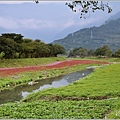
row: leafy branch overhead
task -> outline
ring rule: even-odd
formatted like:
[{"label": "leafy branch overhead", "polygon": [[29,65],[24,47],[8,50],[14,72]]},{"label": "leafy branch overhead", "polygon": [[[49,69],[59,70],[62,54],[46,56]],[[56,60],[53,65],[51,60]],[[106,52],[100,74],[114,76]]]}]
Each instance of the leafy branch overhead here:
[{"label": "leafy branch overhead", "polygon": [[[69,8],[72,9],[73,12],[75,12],[79,11],[80,13],[80,18],[87,18],[85,16],[88,12],[90,15],[90,10],[92,10],[92,12],[95,12],[95,10],[100,10],[104,11],[106,7],[108,11],[108,13],[111,13],[112,12],[112,8],[107,4],[109,3],[104,3],[101,1],[91,1],[87,0],[89,1],[85,0],[87,1],[73,0],[72,3],[67,3],[64,5],[68,5]],[[40,3],[39,2],[39,0],[35,0],[36,4]]]},{"label": "leafy branch overhead", "polygon": [[80,18],[85,18],[85,16],[88,12],[89,14],[91,9],[92,12],[95,12],[95,10],[100,10],[104,11],[106,7],[108,11],[108,13],[111,13],[112,9],[108,4],[109,3],[104,3],[101,1],[82,1],[76,0],[78,1],[74,1],[71,3],[66,3],[66,6],[67,4],[69,8],[70,6],[70,10],[71,8],[73,12],[80,12]]}]

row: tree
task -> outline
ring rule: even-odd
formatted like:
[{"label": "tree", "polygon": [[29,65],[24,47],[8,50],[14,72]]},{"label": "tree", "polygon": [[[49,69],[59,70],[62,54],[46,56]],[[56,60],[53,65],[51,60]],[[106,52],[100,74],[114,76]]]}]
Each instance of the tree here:
[{"label": "tree", "polygon": [[22,43],[23,41],[23,39],[21,38],[25,37],[20,34],[12,33],[5,33],[1,35],[3,36],[2,37],[11,39],[18,43]]},{"label": "tree", "polygon": [[0,54],[0,59],[2,60],[4,58],[5,54],[6,53],[2,52]]},{"label": "tree", "polygon": [[48,44],[48,48],[50,49],[50,57],[57,57],[58,54],[64,54],[65,52],[65,48],[64,47],[57,44]]},{"label": "tree", "polygon": [[91,49],[91,50],[88,51],[88,56],[95,56],[95,51]]},{"label": "tree", "polygon": [[53,46],[54,51],[54,55],[56,58],[58,54],[64,54],[65,52],[65,48],[64,47],[57,44],[56,44],[54,45]]},{"label": "tree", "polygon": [[116,57],[119,57],[120,59],[120,49],[119,49],[115,52],[114,56]]},{"label": "tree", "polygon": [[75,12],[79,11],[80,13],[80,18],[86,18],[85,15],[85,14],[90,13],[90,9],[93,13],[94,12],[97,10],[101,10],[104,11],[106,7],[108,11],[108,13],[111,13],[112,9],[108,4],[107,2],[106,4],[101,1],[87,1],[89,0],[85,1],[75,0],[71,3],[66,3],[66,6],[67,4],[69,8],[72,9],[73,12]]},{"label": "tree", "polygon": [[69,57],[77,57],[78,56],[82,58],[86,57],[88,54],[88,53],[87,49],[80,47],[81,48],[77,48],[70,50],[70,52],[68,56]]},{"label": "tree", "polygon": [[110,50],[106,50],[105,52],[105,56],[110,57],[112,56],[112,51]]},{"label": "tree", "polygon": [[0,59],[6,58],[5,59],[23,58],[35,58],[46,57],[57,56],[57,54],[61,54],[65,53],[65,51],[64,47],[63,47],[59,45],[55,45],[57,44],[53,45],[52,44],[50,45],[46,44],[42,41],[38,39],[34,40],[27,38],[22,38],[24,37],[20,34],[10,33],[4,33],[4,35],[3,33],[1,37],[0,35]]},{"label": "tree", "polygon": [[95,54],[96,56],[100,56],[109,57],[112,55],[112,52],[110,48],[106,45],[105,45],[101,47],[97,49],[96,48]]},{"label": "tree", "polygon": [[17,45],[14,41],[9,38],[5,38],[0,36],[0,52],[4,52],[5,56],[4,54],[4,58],[9,59],[10,58],[14,58],[14,54],[16,49],[15,46]]},{"label": "tree", "polygon": [[86,57],[88,54],[88,53],[87,49],[80,47],[77,51],[77,55],[82,58]]}]

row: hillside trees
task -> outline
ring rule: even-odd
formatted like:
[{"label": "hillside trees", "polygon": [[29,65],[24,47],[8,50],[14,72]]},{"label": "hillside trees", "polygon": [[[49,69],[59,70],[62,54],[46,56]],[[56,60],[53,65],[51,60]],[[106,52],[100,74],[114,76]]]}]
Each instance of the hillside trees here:
[{"label": "hillside trees", "polygon": [[89,50],[85,49],[87,48],[78,47],[80,48],[75,48],[70,50],[69,53],[68,57],[82,57],[80,58],[89,57],[87,56],[91,57],[95,56],[102,57],[120,57],[120,49],[118,49],[114,54],[113,51],[108,47],[110,46],[105,45],[101,47],[100,47],[95,50],[91,50],[93,49]]},{"label": "hillside trees", "polygon": [[45,57],[49,57],[53,56],[55,57],[58,55],[56,54],[61,54],[65,53],[65,49],[61,46],[59,45],[55,45],[57,44],[50,46],[49,44],[45,44],[45,43],[38,39],[35,40],[23,38],[24,37],[20,34],[12,33],[4,33],[4,35],[3,33],[1,37],[0,35],[0,59],[6,58],[5,59],[23,58],[34,58]]}]

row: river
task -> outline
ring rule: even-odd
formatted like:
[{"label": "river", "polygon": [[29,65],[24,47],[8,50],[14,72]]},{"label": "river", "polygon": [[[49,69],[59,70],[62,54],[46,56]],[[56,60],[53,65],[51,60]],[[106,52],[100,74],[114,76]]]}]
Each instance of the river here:
[{"label": "river", "polygon": [[3,104],[9,102],[15,102],[19,101],[27,95],[31,93],[35,92],[39,90],[41,90],[52,87],[56,88],[61,86],[65,86],[75,81],[84,77],[93,72],[94,69],[92,68],[88,69],[87,69],[80,71],[74,72],[69,74],[63,75],[53,78],[49,78],[41,80],[36,81],[39,83],[32,85],[28,85],[28,84],[20,86],[17,87],[11,90],[5,90],[0,92],[0,104]]}]

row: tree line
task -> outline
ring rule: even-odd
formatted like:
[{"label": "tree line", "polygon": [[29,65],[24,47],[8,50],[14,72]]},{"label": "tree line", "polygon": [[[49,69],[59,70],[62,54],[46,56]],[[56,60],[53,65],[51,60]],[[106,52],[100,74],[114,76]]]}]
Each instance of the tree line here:
[{"label": "tree line", "polygon": [[59,54],[61,54],[65,53],[65,51],[64,47],[61,46],[57,44],[47,44],[42,41],[38,39],[34,40],[27,38],[22,38],[25,37],[20,34],[12,33],[3,33],[5,34],[1,34],[0,39],[0,59],[6,59],[23,58],[32,58],[49,57],[55,57]]},{"label": "tree line", "polygon": [[80,48],[71,49],[69,52],[68,58],[69,57],[79,57],[83,58],[88,56],[92,57],[91,56],[106,57],[119,57],[120,59],[120,49],[118,49],[114,54],[112,51],[109,47],[110,46],[105,45],[101,47],[100,47],[95,50],[91,50],[93,49],[89,50],[85,49],[87,48],[78,47]]}]

